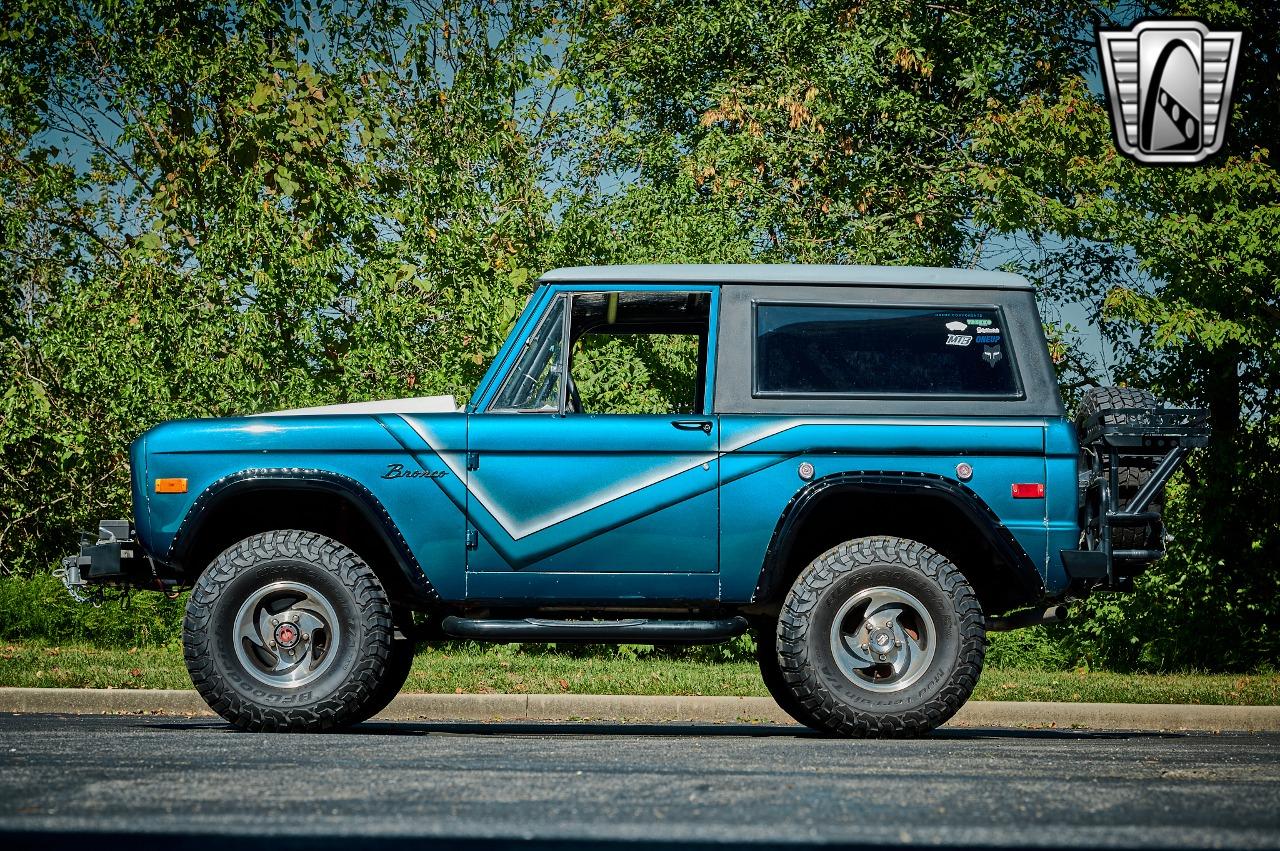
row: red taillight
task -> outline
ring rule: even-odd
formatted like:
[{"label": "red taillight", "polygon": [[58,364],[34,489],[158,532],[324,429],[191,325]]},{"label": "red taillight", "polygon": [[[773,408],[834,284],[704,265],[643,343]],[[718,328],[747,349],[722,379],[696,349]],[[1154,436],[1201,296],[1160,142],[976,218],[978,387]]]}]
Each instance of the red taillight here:
[{"label": "red taillight", "polygon": [[1012,486],[1012,494],[1013,498],[1022,499],[1033,499],[1044,498],[1045,492],[1045,487],[1043,483],[1014,483]]}]

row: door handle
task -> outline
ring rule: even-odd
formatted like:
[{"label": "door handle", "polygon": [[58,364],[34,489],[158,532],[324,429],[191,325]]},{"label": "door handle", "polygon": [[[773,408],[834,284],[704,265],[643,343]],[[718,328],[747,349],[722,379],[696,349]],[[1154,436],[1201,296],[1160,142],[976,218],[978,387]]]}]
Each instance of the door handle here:
[{"label": "door handle", "polygon": [[689,431],[700,430],[705,434],[710,435],[712,428],[712,422],[707,420],[678,420],[671,423],[676,429]]}]

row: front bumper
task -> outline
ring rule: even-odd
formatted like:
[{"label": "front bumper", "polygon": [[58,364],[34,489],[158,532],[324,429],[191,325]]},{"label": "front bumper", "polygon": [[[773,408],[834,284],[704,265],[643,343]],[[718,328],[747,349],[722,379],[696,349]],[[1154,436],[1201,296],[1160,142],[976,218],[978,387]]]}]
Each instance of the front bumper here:
[{"label": "front bumper", "polygon": [[166,590],[166,584],[158,577],[151,559],[134,538],[131,523],[123,520],[104,520],[99,523],[99,531],[96,541],[88,533],[82,536],[79,553],[63,559],[62,569],[56,572],[74,597],[82,599],[81,592],[93,586],[104,587],[108,586],[146,588],[152,590]]}]

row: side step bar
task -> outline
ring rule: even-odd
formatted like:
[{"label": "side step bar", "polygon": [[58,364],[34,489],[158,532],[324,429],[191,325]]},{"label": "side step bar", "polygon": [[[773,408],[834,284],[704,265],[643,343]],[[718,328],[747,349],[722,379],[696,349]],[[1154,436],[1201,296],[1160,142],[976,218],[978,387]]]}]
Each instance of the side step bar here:
[{"label": "side step bar", "polygon": [[988,632],[1010,631],[1032,626],[1057,623],[1067,620],[1069,613],[1066,605],[1054,605],[1041,609],[1029,609],[1016,612],[1003,617],[987,618],[986,628]]},{"label": "side step bar", "polygon": [[748,628],[747,620],[741,616],[709,620],[634,619],[616,620],[588,620],[527,618],[519,619],[467,618],[448,615],[442,622],[442,630],[450,636],[490,641],[563,642],[675,643],[694,644],[721,642],[743,634]]}]

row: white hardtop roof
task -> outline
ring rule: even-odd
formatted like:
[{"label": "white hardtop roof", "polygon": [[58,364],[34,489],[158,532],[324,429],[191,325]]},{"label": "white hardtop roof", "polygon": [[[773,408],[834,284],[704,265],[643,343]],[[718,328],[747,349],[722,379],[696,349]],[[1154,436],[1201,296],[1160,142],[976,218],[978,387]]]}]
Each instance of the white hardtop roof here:
[{"label": "white hardtop roof", "polygon": [[755,264],[638,264],[634,265],[591,266],[554,269],[540,277],[541,283],[695,283],[800,286],[866,286],[1029,290],[1033,287],[1023,276],[997,271],[935,267],[853,265]]}]

